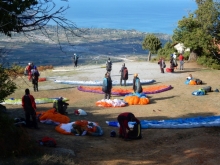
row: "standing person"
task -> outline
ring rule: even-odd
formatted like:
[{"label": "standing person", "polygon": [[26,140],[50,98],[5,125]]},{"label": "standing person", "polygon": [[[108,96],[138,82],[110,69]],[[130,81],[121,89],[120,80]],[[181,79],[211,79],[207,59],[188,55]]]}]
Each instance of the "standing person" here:
[{"label": "standing person", "polygon": [[159,61],[158,62],[158,63],[160,67],[161,73],[164,73],[164,68],[166,68],[166,64],[165,63],[164,58],[161,57]]},{"label": "standing person", "polygon": [[67,114],[67,112],[66,111],[69,104],[64,101],[63,102],[63,97],[59,97],[54,103],[53,109],[54,107],[59,113],[63,115]]},{"label": "standing person", "polygon": [[35,92],[38,91],[38,80],[40,75],[37,69],[32,69],[31,73],[32,71],[32,80],[33,88]]},{"label": "standing person", "polygon": [[24,75],[27,76],[28,76],[28,71],[29,65],[27,65],[24,70]]},{"label": "standing person", "polygon": [[28,66],[26,67],[28,72],[28,80],[31,81],[31,70],[32,68],[31,63],[28,63]]},{"label": "standing person", "polygon": [[121,71],[120,69],[121,75],[120,80],[120,84],[122,87],[122,80],[124,80],[124,86],[126,86],[126,81],[128,78],[128,70],[126,66],[125,68],[125,62],[122,66]]},{"label": "standing person", "polygon": [[103,85],[102,90],[105,94],[105,99],[110,99],[111,96],[112,82],[110,75],[110,74],[108,71],[105,75],[104,79],[103,80]]},{"label": "standing person", "polygon": [[27,127],[31,128],[29,127],[31,127],[30,117],[32,117],[33,125],[35,129],[38,129],[38,126],[36,118],[36,106],[35,99],[31,94],[30,96],[30,92],[29,89],[25,89],[25,94],[22,98],[22,106],[25,112],[25,118]]},{"label": "standing person", "polygon": [[184,57],[181,53],[179,56],[180,68],[180,70],[183,70],[184,61]]},{"label": "standing person", "polygon": [[31,65],[31,69],[33,69],[37,70],[37,66],[35,65],[34,64],[32,61]]},{"label": "standing person", "polygon": [[74,58],[73,56],[74,62],[74,67],[77,67],[79,57],[75,52],[74,54]]},{"label": "standing person", "polygon": [[[141,132],[141,128],[140,121],[135,117],[133,113],[129,112],[126,112],[119,114],[117,118],[118,121],[120,125],[119,130],[119,137],[126,139],[124,140],[135,139],[140,139],[142,137]],[[132,131],[129,127],[128,122],[136,122],[137,129],[136,129]],[[127,131],[128,129],[128,133]]]},{"label": "standing person", "polygon": [[173,56],[171,56],[170,61],[170,67],[172,74],[174,72],[174,68],[175,66]]},{"label": "standing person", "polygon": [[178,64],[177,63],[176,57],[177,57],[176,53],[174,51],[172,58],[173,56],[174,69],[177,69]]},{"label": "standing person", "polygon": [[110,73],[112,69],[112,62],[109,57],[108,60],[106,62],[106,68],[107,72],[109,72]]},{"label": "standing person", "polygon": [[142,86],[140,82],[140,80],[137,73],[134,74],[133,85],[133,89],[135,93],[141,93],[142,91]]}]

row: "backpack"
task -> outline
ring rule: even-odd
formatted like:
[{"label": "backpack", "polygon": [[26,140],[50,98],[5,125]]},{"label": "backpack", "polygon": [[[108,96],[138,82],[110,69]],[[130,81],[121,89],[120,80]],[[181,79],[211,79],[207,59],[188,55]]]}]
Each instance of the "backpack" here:
[{"label": "backpack", "polygon": [[123,70],[123,80],[127,80],[128,78],[128,69],[125,67]]},{"label": "backpack", "polygon": [[128,138],[131,139],[141,139],[142,138],[141,129],[141,124],[136,124],[138,123],[134,124],[134,125],[133,129],[128,132]]},{"label": "backpack", "polygon": [[79,56],[78,58],[78,55],[74,55],[74,61],[78,60]]},{"label": "backpack", "polygon": [[202,80],[198,79],[196,79],[196,83],[197,85],[201,85],[202,84]]},{"label": "backpack", "polygon": [[104,93],[107,92],[107,88],[108,84],[107,78],[105,78],[104,77],[103,82],[102,90]]},{"label": "backpack", "polygon": [[164,61],[163,60],[163,65],[162,63],[163,68],[166,68],[166,65]]}]

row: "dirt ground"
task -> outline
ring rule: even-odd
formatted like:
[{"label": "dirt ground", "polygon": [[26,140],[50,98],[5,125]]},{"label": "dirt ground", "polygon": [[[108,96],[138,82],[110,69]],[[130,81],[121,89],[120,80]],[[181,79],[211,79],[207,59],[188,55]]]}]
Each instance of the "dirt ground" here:
[{"label": "dirt ground", "polygon": [[[57,142],[57,148],[64,148],[74,151],[75,156],[67,156],[62,158],[48,154],[41,158],[41,164],[68,164],[91,165],[121,165],[125,164],[174,165],[217,165],[220,161],[220,139],[220,128],[216,127],[206,128],[178,129],[142,129],[143,138],[141,140],[125,141],[117,137],[110,137],[111,130],[118,132],[118,128],[108,126],[105,121],[116,121],[117,116],[123,112],[133,112],[137,118],[141,120],[156,120],[165,119],[220,115],[220,94],[216,92],[210,92],[203,96],[194,96],[191,94],[193,91],[205,86],[210,86],[214,89],[220,89],[219,80],[220,71],[207,69],[200,66],[194,63],[186,63],[184,71],[175,70],[175,73],[166,73],[162,75],[157,65],[157,73],[165,78],[155,78],[156,82],[145,86],[151,86],[163,84],[167,85],[171,85],[173,89],[161,93],[153,94],[149,94],[150,104],[146,105],[135,105],[117,108],[105,108],[95,106],[95,102],[103,98],[103,94],[98,94],[78,91],[75,86],[60,84],[56,86],[52,85],[51,89],[45,89],[41,86],[48,86],[47,82],[43,82],[39,84],[40,92],[31,92],[35,98],[44,97],[51,97],[62,96],[70,99],[69,102],[68,115],[72,121],[79,120],[86,120],[98,122],[104,131],[104,135],[100,137],[63,135],[56,132],[53,126],[39,123],[40,130],[27,130],[33,138],[38,140],[45,136],[53,137]],[[203,85],[199,85],[192,86],[184,84],[186,77],[191,73],[194,77],[199,78],[203,81]],[[18,117],[24,114],[20,106],[14,105],[7,105],[8,111],[12,117]],[[15,97],[23,97],[25,86],[30,82],[24,83],[22,78],[16,80],[20,87],[12,96]],[[52,104],[37,104],[37,111],[47,110],[52,107]],[[79,108],[84,110],[89,114],[86,116],[75,116],[73,111]],[[128,65],[137,67],[137,61]],[[53,152],[54,148],[47,148],[47,150]],[[124,98],[115,96],[112,98]],[[130,86],[121,88],[132,88]],[[120,69],[121,64],[117,65]],[[97,73],[101,73],[98,69]],[[151,73],[151,70],[146,71]],[[145,77],[143,72],[142,77]]]}]

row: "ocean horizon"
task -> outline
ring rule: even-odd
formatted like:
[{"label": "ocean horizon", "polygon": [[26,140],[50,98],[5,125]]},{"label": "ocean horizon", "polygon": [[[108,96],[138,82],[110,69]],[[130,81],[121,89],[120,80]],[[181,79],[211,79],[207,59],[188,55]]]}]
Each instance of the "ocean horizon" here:
[{"label": "ocean horizon", "polygon": [[167,1],[159,0],[73,0],[65,1],[55,0],[56,8],[63,6],[69,6],[70,7],[65,13],[64,17],[74,22],[77,27],[82,28],[108,28],[113,29],[134,30],[142,32],[153,33],[162,33],[172,35],[174,29],[178,26],[178,21],[182,19],[184,16],[187,17],[189,12],[194,12],[197,8],[196,2],[193,0],[165,0]]}]

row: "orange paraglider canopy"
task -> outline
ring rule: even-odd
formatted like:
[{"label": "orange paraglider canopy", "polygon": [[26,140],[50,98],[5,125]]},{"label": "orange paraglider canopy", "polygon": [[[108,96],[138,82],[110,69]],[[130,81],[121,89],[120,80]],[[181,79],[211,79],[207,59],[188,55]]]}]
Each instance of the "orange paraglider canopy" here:
[{"label": "orange paraglider canopy", "polygon": [[[153,94],[163,92],[171,89],[173,88],[169,85],[155,85],[153,86],[143,87],[143,89],[142,93],[147,94]],[[131,88],[124,89],[124,88],[117,87],[113,87],[111,91],[112,96],[113,95],[117,95],[124,96],[128,94],[133,92],[133,89]],[[80,86],[79,85],[78,90],[86,92],[98,93],[103,94],[102,87],[98,87],[84,86]]]},{"label": "orange paraglider canopy", "polygon": [[55,124],[57,125],[61,123],[68,123],[70,122],[70,118],[67,116],[61,114],[55,111],[57,110],[54,108],[51,109],[44,112],[36,112],[36,113],[39,118],[40,122],[48,124]]},{"label": "orange paraglider canopy", "polygon": [[131,96],[125,96],[124,101],[128,103],[130,105],[144,105],[149,104],[150,100],[146,97]]}]

